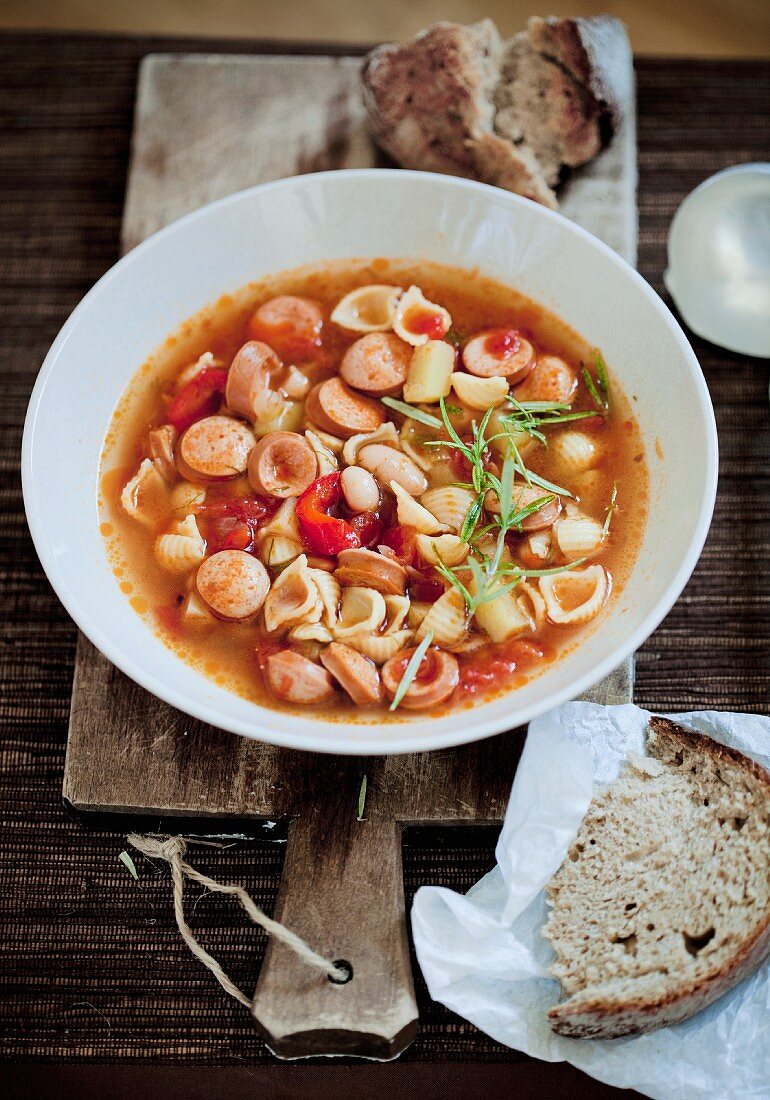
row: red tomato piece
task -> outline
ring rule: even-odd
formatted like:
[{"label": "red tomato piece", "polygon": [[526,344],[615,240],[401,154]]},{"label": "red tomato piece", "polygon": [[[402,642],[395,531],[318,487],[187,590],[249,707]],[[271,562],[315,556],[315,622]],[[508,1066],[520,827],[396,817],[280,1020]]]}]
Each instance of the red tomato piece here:
[{"label": "red tomato piece", "polygon": [[403,318],[404,329],[415,335],[426,335],[432,340],[441,339],[446,333],[447,327],[444,315],[419,307],[415,307],[406,311]]},{"label": "red tomato piece", "polygon": [[335,557],[343,550],[360,548],[362,544],[361,538],[350,522],[333,514],[339,505],[341,493],[339,483],[341,474],[334,472],[317,479],[297,499],[296,514],[302,538],[307,548],[314,554]]},{"label": "red tomato piece", "polygon": [[424,576],[421,579],[415,580],[410,584],[409,591],[411,599],[420,602],[425,602],[432,603],[439,599],[445,590],[444,584],[436,578]]},{"label": "red tomato piece", "polygon": [[350,516],[349,521],[351,526],[358,535],[362,546],[366,548],[371,548],[380,544],[383,527],[383,522],[377,511],[365,511]]},{"label": "red tomato piece", "polygon": [[396,525],[388,530],[382,535],[381,542],[392,549],[403,566],[415,566],[418,559],[416,536],[417,532],[415,528],[407,525]]},{"label": "red tomato piece", "polygon": [[513,329],[508,330],[500,329],[492,332],[486,339],[484,346],[486,352],[501,359],[506,358],[510,355],[514,354],[520,348],[520,337],[518,332]]},{"label": "red tomato piece", "polygon": [[271,514],[276,510],[277,502],[263,500],[262,498],[234,498],[217,500],[204,506],[199,515],[200,527],[210,553],[235,549],[251,552],[254,548],[258,529]]},{"label": "red tomato piece", "polygon": [[172,401],[167,414],[168,421],[175,427],[180,434],[198,420],[214,415],[220,410],[226,386],[228,373],[225,369],[214,368],[202,370],[189,382],[181,388]]},{"label": "red tomato piece", "polygon": [[460,677],[460,689],[469,694],[476,694],[482,692],[495,685],[503,685],[517,671],[521,671],[540,659],[545,655],[545,648],[532,639],[519,639],[510,642],[492,646],[488,650],[469,657],[461,662]]}]

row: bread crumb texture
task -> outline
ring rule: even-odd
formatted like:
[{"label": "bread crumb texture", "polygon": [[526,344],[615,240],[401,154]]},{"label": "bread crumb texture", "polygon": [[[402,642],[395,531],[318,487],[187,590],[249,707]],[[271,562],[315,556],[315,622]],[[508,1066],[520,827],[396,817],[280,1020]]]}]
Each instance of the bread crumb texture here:
[{"label": "bread crumb texture", "polygon": [[759,964],[770,950],[770,774],[743,755],[664,719],[653,718],[647,734],[647,757],[632,757],[617,780],[596,794],[565,860],[545,891],[551,911],[543,933],[556,951],[551,971],[567,998],[548,1013],[555,1031],[575,1037],[615,1037],[649,1030],[687,1018],[716,999]]}]

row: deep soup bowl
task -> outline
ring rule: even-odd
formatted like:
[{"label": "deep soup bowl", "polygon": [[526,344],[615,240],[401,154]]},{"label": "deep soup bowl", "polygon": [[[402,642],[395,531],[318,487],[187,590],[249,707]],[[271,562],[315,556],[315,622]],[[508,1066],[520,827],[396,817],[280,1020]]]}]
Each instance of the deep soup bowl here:
[{"label": "deep soup bowl", "polygon": [[[29,525],[43,568],[67,611],[100,651],[139,685],[188,714],[234,733],[299,749],[356,754],[424,751],[472,741],[523,723],[590,688],[644,642],[672,607],[698,560],[710,523],[717,481],[717,437],[708,391],[695,355],[674,318],[650,286],[610,248],[558,214],[504,191],[461,179],[407,171],[363,170],[306,175],[256,187],[217,201],[175,222],[130,252],[97,283],[69,318],[49,351],[32,394],[23,441],[23,487]],[[480,270],[541,303],[602,351],[609,367],[633,402],[643,436],[650,475],[649,518],[634,572],[595,630],[527,685],[486,703],[433,718],[409,718],[384,724],[333,721],[269,710],[216,685],[175,655],[131,608],[111,570],[98,522],[97,489],[100,453],[113,410],[135,371],[178,325],[207,304],[261,276],[313,262],[363,256],[411,257]]]}]

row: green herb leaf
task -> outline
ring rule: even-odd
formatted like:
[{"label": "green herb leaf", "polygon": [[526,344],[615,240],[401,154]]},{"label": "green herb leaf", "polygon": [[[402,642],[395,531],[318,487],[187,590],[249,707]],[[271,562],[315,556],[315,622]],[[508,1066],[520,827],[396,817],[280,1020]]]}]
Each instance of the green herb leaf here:
[{"label": "green herb leaf", "polygon": [[426,636],[417,648],[408,662],[389,709],[393,712],[398,706],[408,690],[418,671],[425,655],[433,640],[433,630],[428,630]]},{"label": "green herb leaf", "polygon": [[365,821],[364,814],[367,790],[367,776],[365,773],[360,784],[358,799],[358,812],[356,820],[359,822]]},{"label": "green herb leaf", "polygon": [[130,854],[126,850],[119,852],[118,860],[123,863],[135,880],[139,878],[135,864]]},{"label": "green herb leaf", "polygon": [[411,419],[430,427],[440,429],[443,427],[442,422],[439,418],[422,410],[397,399],[390,397],[383,397],[381,400],[383,404],[395,411]]},{"label": "green herb leaf", "polygon": [[600,411],[605,412],[605,403],[598,390],[595,382],[588,369],[584,366],[581,373],[586,386],[595,404]]},{"label": "green herb leaf", "polygon": [[618,493],[618,486],[616,482],[613,486],[613,488],[602,531],[602,538],[606,539],[609,533]]},{"label": "green herb leaf", "polygon": [[611,400],[609,380],[606,365],[600,352],[597,348],[595,355],[595,361],[597,376],[602,393],[605,411],[609,415],[611,411]]},{"label": "green herb leaf", "polygon": [[480,491],[469,508],[459,534],[462,541],[469,543],[472,535],[477,525],[483,510],[485,495],[485,491]]},{"label": "green herb leaf", "polygon": [[444,405],[448,413],[452,415],[460,415],[464,413],[464,409],[457,405],[449,403]]},{"label": "green herb leaf", "polygon": [[444,336],[444,340],[452,345],[456,348],[460,347],[464,341],[464,337],[454,328],[450,328]]}]

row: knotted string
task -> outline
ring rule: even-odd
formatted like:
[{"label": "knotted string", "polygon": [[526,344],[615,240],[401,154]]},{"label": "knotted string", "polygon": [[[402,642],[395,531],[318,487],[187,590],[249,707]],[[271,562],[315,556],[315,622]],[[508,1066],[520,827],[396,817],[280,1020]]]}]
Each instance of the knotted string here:
[{"label": "knotted string", "polygon": [[226,992],[246,1007],[251,1007],[252,1000],[236,987],[224,972],[219,964],[197,941],[184,915],[183,894],[185,877],[204,886],[211,891],[235,896],[252,921],[293,950],[305,963],[322,971],[329,977],[338,981],[346,981],[349,973],[314,951],[297,935],[278,922],[268,917],[255,903],[241,886],[223,885],[200,873],[184,860],[187,848],[185,840],[179,836],[163,838],[132,833],[127,836],[128,843],[151,859],[162,859],[170,865],[173,884],[173,901],[176,920],[181,936],[190,950],[213,974]]}]

